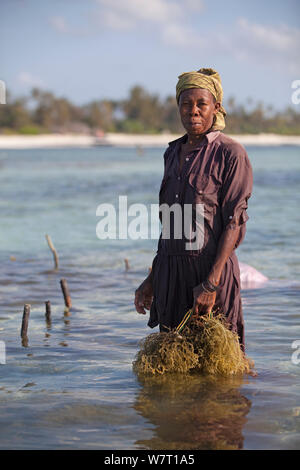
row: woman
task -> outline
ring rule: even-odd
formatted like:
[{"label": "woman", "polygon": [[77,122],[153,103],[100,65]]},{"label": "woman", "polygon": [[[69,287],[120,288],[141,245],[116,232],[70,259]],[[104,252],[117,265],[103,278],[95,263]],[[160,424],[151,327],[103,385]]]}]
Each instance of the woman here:
[{"label": "woman", "polygon": [[[184,136],[170,143],[164,155],[165,169],[160,191],[160,204],[194,204],[202,204],[204,208],[204,229],[202,246],[195,250],[186,250],[186,240],[173,237],[167,239],[160,237],[157,254],[153,261],[151,272],[135,292],[135,305],[138,313],[145,314],[145,309],[151,310],[148,325],[152,328],[159,324],[161,329],[177,327],[188,309],[193,308],[195,317],[202,315],[213,309],[224,314],[231,329],[238,333],[241,347],[244,351],[244,325],[240,292],[240,277],[238,261],[234,251],[244,238],[248,216],[246,212],[248,199],[251,195],[253,179],[251,166],[245,149],[238,143],[220,132],[225,126],[226,113],[222,105],[223,92],[219,75],[214,69],[205,69],[180,75],[176,89],[176,95],[181,120],[186,132]],[[193,223],[199,231],[196,219]]]}]

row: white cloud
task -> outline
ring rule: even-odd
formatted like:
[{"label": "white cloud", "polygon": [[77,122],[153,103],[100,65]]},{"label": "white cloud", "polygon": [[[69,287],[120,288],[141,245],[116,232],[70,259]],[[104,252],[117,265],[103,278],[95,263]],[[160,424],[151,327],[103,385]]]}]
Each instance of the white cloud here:
[{"label": "white cloud", "polygon": [[195,33],[189,30],[188,27],[178,24],[174,23],[170,23],[163,28],[162,34],[162,38],[165,43],[174,46],[178,46],[182,47],[189,46],[191,42],[191,38],[195,39]]},{"label": "white cloud", "polygon": [[240,18],[238,21],[238,25],[241,31],[247,38],[260,47],[268,48],[276,52],[286,51],[288,52],[295,47],[299,49],[300,41],[300,30],[295,28],[291,28],[284,25],[278,27],[274,27],[253,23],[252,24],[244,18]]},{"label": "white cloud", "polygon": [[173,1],[159,0],[128,0],[124,1],[116,0],[97,0],[97,3],[101,5],[106,13],[113,13],[115,17],[118,17],[120,21],[131,22],[132,26],[136,26],[139,21],[143,21],[163,24],[173,20],[180,15],[182,8],[181,6]]},{"label": "white cloud", "polygon": [[188,8],[193,11],[201,11],[203,10],[204,6],[203,2],[200,0],[184,0],[185,2],[185,8]]},{"label": "white cloud", "polygon": [[[205,53],[205,57],[217,58],[226,54],[230,59],[239,62],[248,62],[257,66],[270,68],[295,74],[299,72],[298,52],[300,48],[300,30],[283,25],[278,26],[261,24],[252,22],[245,18],[239,18],[230,29],[225,25],[216,27],[211,33],[203,33],[201,12],[204,8],[204,0],[95,0],[96,7],[91,18],[81,19],[82,24],[75,28],[70,26],[68,22],[61,16],[51,17],[50,22],[56,31],[64,34],[89,35],[102,33],[104,29],[111,30],[126,34],[133,32],[140,34],[151,34],[152,38],[157,38],[164,44],[170,47],[177,47],[195,52],[201,50],[201,54]],[[192,25],[196,18],[198,26]]]},{"label": "white cloud", "polygon": [[66,22],[64,18],[60,16],[55,16],[57,17],[51,17],[49,20],[50,24],[52,25],[55,30],[61,33],[66,33],[70,32],[70,30],[66,23]]},{"label": "white cloud", "polygon": [[146,29],[150,27],[165,43],[169,45],[178,46],[186,46],[189,42],[189,37],[193,36],[197,38],[197,32],[188,27],[188,12],[199,10],[203,5],[201,0],[188,0],[185,2],[174,0],[128,0],[124,1],[116,0],[96,0],[100,7],[99,17],[102,26],[119,31],[130,31],[141,27]]},{"label": "white cloud", "polygon": [[112,10],[104,10],[101,14],[101,23],[107,27],[107,28],[118,31],[128,31],[133,29],[134,25],[133,21],[129,18],[125,18],[120,15],[114,11]]},{"label": "white cloud", "polygon": [[299,63],[300,35],[300,29],[289,27],[285,25],[274,26],[251,23],[246,18],[240,18],[237,22],[236,44],[234,46],[237,56],[243,59],[247,59],[276,68],[280,68],[288,72],[295,73],[300,70]]},{"label": "white cloud", "polygon": [[32,74],[25,71],[21,71],[23,72],[20,72],[17,78],[18,83],[22,84],[23,85],[34,87],[44,87],[45,85],[44,81],[40,79],[40,78],[33,75]]},{"label": "white cloud", "polygon": [[53,16],[55,17],[50,17],[48,20],[50,24],[53,28],[56,31],[62,34],[65,34],[75,36],[87,36],[92,32],[90,26],[91,25],[83,25],[82,22],[83,24],[82,18],[80,18],[79,25],[75,24],[70,24],[64,17],[60,16]]},{"label": "white cloud", "polygon": [[79,35],[86,35],[98,33],[104,29],[102,28],[122,32],[128,32],[137,30],[150,31],[168,45],[184,47],[190,44],[192,37],[194,41],[200,39],[196,30],[192,29],[189,25],[190,15],[197,13],[203,9],[203,0],[187,0],[183,1],[179,0],[95,0],[97,8],[86,25],[81,24],[80,27],[71,27],[66,19],[61,16],[56,16],[49,18],[49,22],[54,29],[61,34]]}]

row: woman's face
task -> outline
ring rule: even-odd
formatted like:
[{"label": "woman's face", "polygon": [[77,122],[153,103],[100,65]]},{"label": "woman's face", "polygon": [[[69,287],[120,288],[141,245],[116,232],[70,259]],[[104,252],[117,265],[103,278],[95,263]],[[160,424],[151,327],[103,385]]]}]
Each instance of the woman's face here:
[{"label": "woman's face", "polygon": [[220,103],[215,101],[213,95],[207,89],[194,88],[183,91],[180,95],[179,100],[179,111],[182,123],[188,134],[189,135],[199,135],[205,133],[212,127],[214,116],[220,107]]}]

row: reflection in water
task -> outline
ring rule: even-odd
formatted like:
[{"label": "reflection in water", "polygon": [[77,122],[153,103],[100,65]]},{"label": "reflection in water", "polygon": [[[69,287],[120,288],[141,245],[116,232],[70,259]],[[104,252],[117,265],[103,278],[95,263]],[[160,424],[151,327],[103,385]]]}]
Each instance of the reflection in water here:
[{"label": "reflection in water", "polygon": [[141,388],[134,406],[135,410],[155,426],[154,435],[151,439],[135,441],[139,448],[155,450],[165,449],[169,450],[202,449],[242,449],[244,438],[242,434],[243,427],[247,420],[246,418],[251,406],[251,401],[241,395],[239,388],[243,383],[244,378],[228,378],[196,376],[171,375],[159,377],[139,377]]}]

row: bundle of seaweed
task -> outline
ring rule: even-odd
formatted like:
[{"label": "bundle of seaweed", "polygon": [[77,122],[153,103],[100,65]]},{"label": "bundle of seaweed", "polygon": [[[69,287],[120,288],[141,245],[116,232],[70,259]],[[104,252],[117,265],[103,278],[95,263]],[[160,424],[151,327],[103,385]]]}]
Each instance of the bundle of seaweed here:
[{"label": "bundle of seaweed", "polygon": [[134,371],[138,374],[153,374],[176,373],[199,372],[205,374],[216,374],[225,375],[251,373],[251,364],[248,358],[244,354],[240,347],[238,336],[235,332],[230,331],[223,316],[219,314],[215,315],[209,314],[198,318],[193,318],[186,324],[180,333],[177,329],[166,332],[154,333],[145,338],[141,343],[141,347],[136,356],[133,366]]}]

